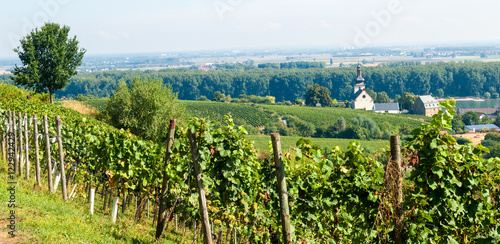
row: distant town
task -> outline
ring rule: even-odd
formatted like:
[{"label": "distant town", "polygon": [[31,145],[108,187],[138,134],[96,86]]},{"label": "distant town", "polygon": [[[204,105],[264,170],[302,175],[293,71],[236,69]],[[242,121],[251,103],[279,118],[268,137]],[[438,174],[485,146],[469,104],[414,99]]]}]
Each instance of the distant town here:
[{"label": "distant town", "polygon": [[[223,69],[224,65],[235,64],[252,65],[256,67],[260,64],[267,63],[275,63],[295,61],[321,62],[325,64],[325,68],[348,67],[360,62],[365,66],[376,66],[382,64],[398,62],[418,62],[422,64],[440,62],[491,62],[500,61],[500,44],[481,45],[475,44],[464,44],[452,46],[424,46],[404,47],[400,46],[386,47],[376,47],[359,49],[341,48],[294,48],[256,49],[196,51],[158,53],[130,54],[86,55],[82,64],[79,68],[79,72],[89,72],[117,70],[157,69],[172,68],[187,68],[205,70]],[[0,59],[0,74],[9,73],[14,65],[20,62],[16,59]]]}]

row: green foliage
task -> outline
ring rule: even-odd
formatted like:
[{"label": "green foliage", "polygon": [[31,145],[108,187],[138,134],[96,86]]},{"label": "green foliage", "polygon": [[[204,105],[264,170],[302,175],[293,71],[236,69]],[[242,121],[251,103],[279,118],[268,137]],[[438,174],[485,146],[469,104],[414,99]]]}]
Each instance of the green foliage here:
[{"label": "green foliage", "polygon": [[[277,101],[292,101],[303,98],[308,86],[315,84],[326,87],[331,91],[331,97],[341,101],[352,98],[353,87],[356,71],[354,67],[335,69],[267,69],[235,70],[214,70],[208,71],[180,69],[167,69],[155,71],[114,71],[82,73],[72,78],[72,82],[64,89],[57,92],[57,96],[75,97],[79,94],[91,94],[98,97],[106,97],[116,88],[119,80],[123,79],[128,83],[132,82],[135,77],[140,76],[144,78],[152,76],[159,78],[167,85],[171,85],[174,92],[178,93],[179,100],[193,100],[202,95],[212,98],[215,90],[235,98],[240,94],[276,97]],[[500,62],[493,63],[437,63],[424,65],[384,67],[364,67],[363,76],[366,80],[367,88],[386,92],[390,98],[408,92],[412,94],[429,94],[442,88],[445,97],[450,96],[469,96],[490,92],[493,98],[496,87],[500,87],[499,73]]]},{"label": "green foliage", "polygon": [[[327,154],[308,140],[302,139],[297,142],[297,157],[293,162],[285,158],[285,163],[290,205],[291,220],[295,230],[296,242],[305,241],[321,240],[326,243],[332,242],[339,243],[360,243],[374,238],[376,231],[371,229],[377,215],[377,208],[380,197],[375,194],[381,191],[383,183],[383,165],[370,158],[363,157],[363,148],[356,142],[351,142],[347,151],[344,153],[336,146]],[[270,208],[277,208],[277,201],[278,197],[275,188],[267,187],[267,194],[271,197],[265,204],[266,210]],[[269,167],[265,161],[262,169],[268,169],[264,174],[264,181],[271,180],[265,185],[276,185],[276,180],[274,167]],[[274,219],[279,217],[277,213],[273,212]]]},{"label": "green foliage", "polygon": [[0,100],[27,100],[28,93],[22,90],[17,88],[15,85],[3,83],[0,83]]},{"label": "green foliage", "polygon": [[232,99],[231,102],[238,103],[258,103],[271,104],[275,103],[275,98],[270,96],[261,97],[261,96],[250,95],[248,96],[244,94],[240,94],[237,99]]},{"label": "green foliage", "polygon": [[317,128],[324,126],[335,126],[340,117],[343,117],[346,122],[346,127],[359,115],[372,119],[378,126],[386,122],[392,126],[388,129],[395,132],[404,126],[406,134],[410,133],[412,129],[423,123],[418,120],[426,121],[430,121],[431,118],[422,116],[403,114],[379,114],[367,111],[337,108],[322,108],[308,107],[286,106],[266,105],[262,105],[262,107],[274,113],[284,116],[291,115],[296,117],[315,126]]},{"label": "green foliage", "polygon": [[344,118],[342,117],[341,117],[337,120],[337,123],[336,127],[337,131],[341,131],[346,129],[346,122]]},{"label": "green foliage", "polygon": [[484,155],[485,158],[491,158],[500,157],[500,134],[496,133],[488,133],[485,137],[485,139],[481,144],[489,149],[489,152],[485,152]]},{"label": "green foliage", "polygon": [[182,101],[182,105],[183,104],[190,115],[201,118],[208,118],[217,121],[221,124],[224,120],[224,116],[230,114],[237,121],[245,121],[245,124],[251,125],[255,128],[265,126],[266,124],[278,122],[278,118],[272,116],[270,112],[266,112],[262,107],[240,104],[228,103],[204,102]]},{"label": "green foliage", "polygon": [[198,195],[195,190],[196,186],[196,179],[192,171],[189,147],[188,132],[196,133],[200,167],[203,171],[203,184],[207,192],[206,198],[211,220],[218,226],[225,228],[236,228],[239,235],[249,238],[255,242],[262,240],[268,234],[267,229],[271,221],[264,213],[262,206],[264,197],[260,174],[261,166],[256,157],[256,152],[251,143],[245,138],[246,132],[243,127],[235,127],[231,118],[227,117],[225,121],[220,127],[216,122],[192,118],[187,127],[179,128],[176,132],[176,138],[170,162],[167,171],[171,180],[169,189],[174,189],[174,194],[170,194],[169,200],[174,203],[176,198],[186,199],[176,206],[175,211],[185,218],[188,217],[199,218]]},{"label": "green foliage", "polygon": [[205,96],[201,95],[203,96],[198,97],[198,99],[196,100],[201,101],[209,101],[209,99]]},{"label": "green foliage", "polygon": [[325,87],[319,86],[318,84],[314,84],[314,85],[307,87],[307,91],[305,97],[305,102],[307,106],[316,106],[317,103],[319,103],[324,107],[330,107],[332,104],[332,100],[330,96],[331,93],[329,89]]},{"label": "green foliage", "polygon": [[[404,243],[493,243],[498,241],[500,213],[498,209],[500,177],[500,158],[484,160],[480,155],[488,150],[482,146],[458,145],[455,139],[446,134],[442,135],[439,131],[452,128],[454,101],[446,101],[440,104],[447,109],[434,116],[430,124],[423,124],[412,132],[412,136],[403,147],[402,157],[406,167],[411,169],[404,173],[403,231]],[[183,221],[192,219],[199,220],[196,186],[188,137],[189,131],[195,135],[210,219],[216,226],[237,230],[239,242],[270,243],[271,233],[281,233],[275,165],[271,157],[259,162],[251,142],[246,137],[247,131],[242,127],[236,127],[231,118],[226,118],[222,124],[193,117],[186,126],[177,128],[175,142],[165,171],[169,177],[167,207]],[[394,180],[393,172],[372,157],[368,157],[359,143],[353,141],[345,153],[336,147],[326,151],[306,139],[299,139],[296,144],[294,157],[284,154],[284,164],[288,186],[287,193],[290,204],[290,216],[294,232],[293,242],[360,243],[393,242],[394,230],[392,223],[395,208],[387,197],[395,193],[386,186]],[[12,99],[0,99],[0,110],[26,111],[30,114],[48,114],[50,119],[58,113],[64,122],[63,133],[66,163],[72,162],[79,158],[82,166],[75,181],[83,183],[95,180],[92,171],[109,174],[112,178],[104,185],[124,192],[128,189],[135,190],[140,194],[138,199],[153,199],[158,192],[164,160],[165,149],[158,144],[143,140],[124,130],[118,130],[70,110],[40,102],[28,102]],[[360,126],[366,123],[370,129],[372,122],[365,118],[357,117],[358,129],[370,133],[369,129]],[[496,140],[498,135],[490,135],[487,140]]]},{"label": "green foliage", "polygon": [[366,91],[370,96],[371,97],[375,100],[377,99],[377,93],[372,90],[368,88],[367,87]]},{"label": "green foliage", "polygon": [[[306,137],[310,137],[314,135],[315,131],[315,126],[310,123],[307,122],[296,117],[291,115],[287,115],[281,119],[286,120],[287,124],[286,125],[289,129],[289,131],[287,131],[288,135],[298,135]],[[280,134],[282,134],[281,131]]]},{"label": "green foliage", "polygon": [[164,86],[159,80],[152,78],[145,80],[138,77],[129,87],[125,82],[121,81],[113,95],[106,104],[106,108],[104,114],[108,116],[110,124],[118,128],[123,128],[130,129],[131,132],[144,138],[150,140],[157,142],[163,142],[166,138],[170,118],[176,118],[181,124],[185,117],[185,109],[177,100],[177,94],[174,94],[171,89]]},{"label": "green foliage", "polygon": [[405,109],[411,111],[413,110],[413,106],[418,97],[418,96],[411,94],[407,92],[404,92],[400,99],[398,99],[399,104],[401,108],[401,109]]},{"label": "green foliage", "polygon": [[223,102],[226,97],[225,95],[218,91],[217,91],[213,94],[212,101],[217,102]]},{"label": "green foliage", "polygon": [[456,131],[459,130],[457,129],[463,130],[466,124],[463,122],[462,117],[460,114],[456,114],[458,115],[455,115],[452,121],[452,129]]},{"label": "green foliage", "polygon": [[353,124],[354,126],[358,126],[366,129],[370,132],[369,133],[366,138],[380,138],[382,137],[382,133],[379,127],[375,121],[370,118],[366,117],[362,115],[358,115],[354,120],[353,118]]},{"label": "green foliage", "polygon": [[481,121],[478,114],[476,112],[472,111],[469,111],[461,115],[463,123],[466,125],[476,125],[481,124]]},{"label": "green foliage", "polygon": [[303,69],[320,68],[324,68],[326,67],[326,63],[324,62],[313,62],[300,61],[296,62],[292,62],[280,63],[280,68],[283,69]]},{"label": "green foliage", "polygon": [[436,115],[430,125],[423,125],[412,132],[413,136],[405,147],[416,153],[419,163],[415,165],[415,170],[409,175],[408,180],[411,184],[405,194],[404,207],[406,211],[405,232],[407,243],[421,243],[426,242],[430,239],[438,243],[465,243],[470,242],[489,243],[498,239],[499,221],[499,213],[492,198],[499,185],[494,185],[490,179],[491,167],[498,167],[499,160],[485,160],[481,158],[481,153],[488,150],[480,145],[476,148],[471,145],[459,146],[454,139],[447,134],[441,135],[440,130],[451,128],[452,119],[455,112],[452,108],[455,101],[447,101],[440,104],[448,110],[441,111]]},{"label": "green foliage", "polygon": [[391,101],[389,97],[386,92],[381,92],[376,96],[375,103],[390,103]]},{"label": "green foliage", "polygon": [[461,145],[472,144],[472,141],[468,139],[464,138],[456,138],[457,144]]},{"label": "green foliage", "polygon": [[21,46],[14,49],[24,66],[21,67],[15,66],[13,80],[18,85],[24,86],[30,89],[34,89],[37,93],[48,92],[50,95],[50,100],[52,103],[52,93],[63,88],[70,82],[70,78],[77,74],[76,69],[81,65],[81,61],[86,51],[85,49],[79,49],[76,37],[70,38],[68,37],[70,29],[68,26],[61,26],[55,23],[46,23],[40,30],[35,29],[29,34],[20,40]]}]

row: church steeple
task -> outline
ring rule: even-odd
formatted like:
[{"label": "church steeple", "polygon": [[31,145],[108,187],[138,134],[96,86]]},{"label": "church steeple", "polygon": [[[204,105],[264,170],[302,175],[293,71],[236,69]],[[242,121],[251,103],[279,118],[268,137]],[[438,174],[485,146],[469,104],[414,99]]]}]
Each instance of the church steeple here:
[{"label": "church steeple", "polygon": [[356,79],[357,83],[359,83],[364,82],[364,78],[362,77],[362,73],[360,64],[358,62],[357,71],[357,81]]},{"label": "church steeple", "polygon": [[357,74],[356,83],[354,87],[354,93],[356,93],[361,90],[365,90],[365,82],[364,84],[365,79],[362,77],[362,73],[360,64],[358,62],[357,70]]}]

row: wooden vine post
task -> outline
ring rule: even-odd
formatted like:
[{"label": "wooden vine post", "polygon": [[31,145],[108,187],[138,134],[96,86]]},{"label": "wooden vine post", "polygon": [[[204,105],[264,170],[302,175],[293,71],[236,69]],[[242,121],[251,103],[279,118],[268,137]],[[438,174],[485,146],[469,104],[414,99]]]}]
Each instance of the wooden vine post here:
[{"label": "wooden vine post", "polygon": [[272,133],[271,137],[273,148],[274,156],[277,178],[279,199],[280,205],[280,214],[281,218],[282,228],[283,243],[287,244],[292,243],[292,233],[290,221],[290,217],[288,200],[287,189],[284,166],[283,161],[283,154],[282,154],[280,137],[279,133]]},{"label": "wooden vine post", "polygon": [[26,179],[29,180],[30,165],[29,156],[29,146],[28,127],[28,118],[27,113],[24,113],[24,128],[25,146],[25,154],[26,160],[25,158],[26,164]]},{"label": "wooden vine post", "polygon": [[34,139],[35,155],[36,165],[35,167],[36,179],[38,187],[41,187],[40,168],[39,150],[38,133],[38,128],[37,119],[36,115],[33,115],[33,119],[34,133],[33,135]]},{"label": "wooden vine post", "polygon": [[190,143],[192,156],[196,177],[197,184],[198,188],[199,198],[199,207],[201,212],[200,214],[202,218],[202,231],[204,235],[204,244],[212,244],[212,235],[210,229],[210,223],[208,215],[208,212],[204,187],[202,180],[202,174],[200,166],[198,163],[198,149],[196,141],[196,135],[189,130],[188,132],[189,136]]},{"label": "wooden vine post", "polygon": [[57,131],[57,138],[59,153],[60,163],[60,167],[62,183],[62,189],[63,199],[67,201],[67,187],[65,170],[64,157],[63,147],[62,143],[61,128],[61,123],[60,116],[55,116]]},{"label": "wooden vine post", "polygon": [[394,173],[395,179],[392,179],[396,187],[394,196],[396,201],[395,212],[394,227],[395,225],[395,243],[399,244],[403,243],[402,237],[403,227],[403,213],[402,204],[403,200],[402,185],[402,179],[401,156],[401,150],[400,135],[392,135],[390,139],[391,154],[391,158],[392,158],[391,162],[395,171]]},{"label": "wooden vine post", "polygon": [[54,192],[54,190],[52,180],[52,165],[51,160],[50,141],[48,125],[47,115],[44,115],[43,118],[44,131],[45,135],[46,149],[47,163],[48,179],[49,192]]},{"label": "wooden vine post", "polygon": [[14,110],[11,114],[13,125],[12,123],[13,128],[12,135],[14,138],[14,158],[15,174],[19,174],[19,166],[18,161],[19,163],[18,153],[17,140],[18,142],[17,131],[17,124]]},{"label": "wooden vine post", "polygon": [[163,232],[165,226],[167,214],[166,208],[167,202],[167,197],[168,177],[166,169],[167,165],[168,165],[171,152],[175,137],[175,133],[176,119],[171,119],[168,134],[167,149],[165,157],[163,169],[162,168],[163,174],[163,179],[161,191],[160,196],[160,203],[156,233],[155,237],[158,239],[160,238]]},{"label": "wooden vine post", "polygon": [[23,132],[23,122],[22,113],[20,112],[18,112],[18,122],[19,142],[19,168],[19,175],[22,176],[23,172],[22,173],[24,166],[24,154],[23,149],[24,145]]},{"label": "wooden vine post", "polygon": [[[2,133],[1,142],[2,152],[2,156],[4,161],[7,162],[7,152],[6,148],[7,140],[6,142],[7,135],[6,135],[8,132],[7,128],[4,129],[7,129],[3,132]],[[1,112],[0,114],[4,121],[4,124],[7,125],[8,121],[5,116],[4,112]]]},{"label": "wooden vine post", "polygon": [[[8,120],[9,128],[7,131],[7,157],[9,164],[12,163],[13,163],[11,157],[12,159],[12,155],[10,155],[14,152],[14,148],[12,144],[13,139],[12,136],[13,130],[14,128],[11,115],[13,114],[9,110],[8,115]],[[15,174],[15,162],[13,166],[13,168]],[[10,165],[9,166],[10,168]]]}]

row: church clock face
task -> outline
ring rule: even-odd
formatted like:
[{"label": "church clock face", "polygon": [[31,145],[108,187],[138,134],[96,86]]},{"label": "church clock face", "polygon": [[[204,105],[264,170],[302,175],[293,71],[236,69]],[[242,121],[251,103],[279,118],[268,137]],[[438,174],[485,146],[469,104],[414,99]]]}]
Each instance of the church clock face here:
[{"label": "church clock face", "polygon": [[366,98],[366,95],[363,95],[362,97],[363,99]]}]

